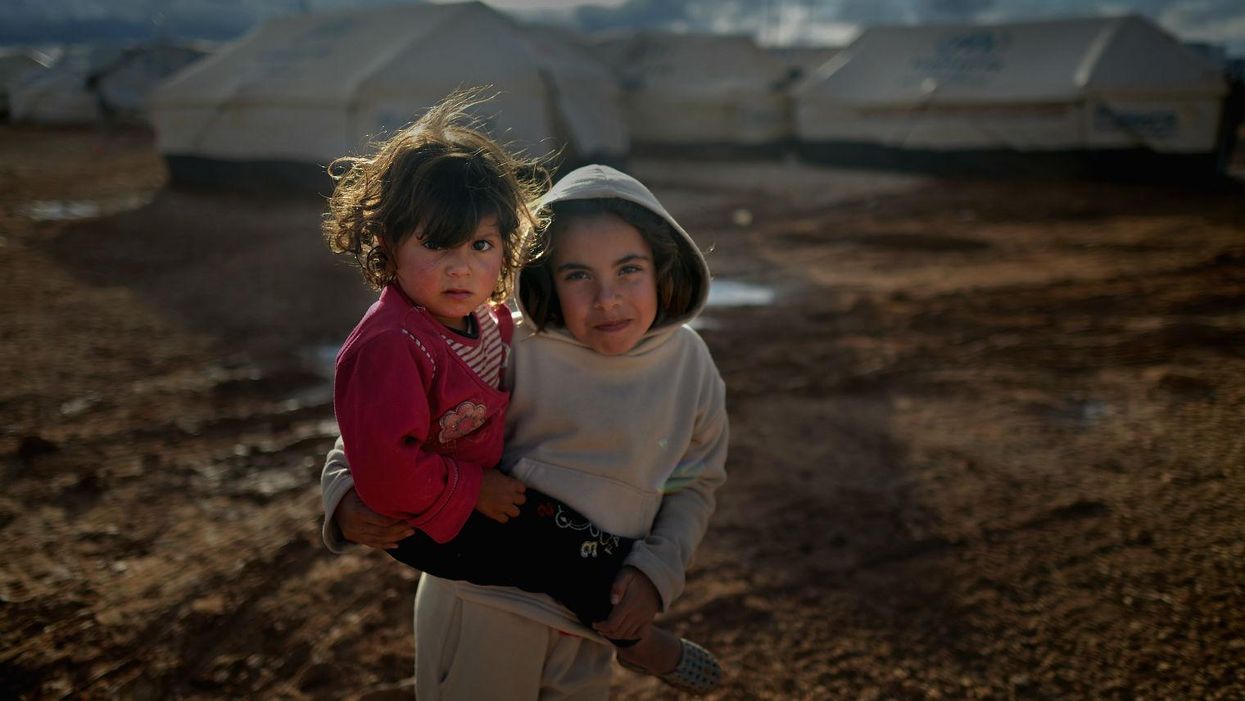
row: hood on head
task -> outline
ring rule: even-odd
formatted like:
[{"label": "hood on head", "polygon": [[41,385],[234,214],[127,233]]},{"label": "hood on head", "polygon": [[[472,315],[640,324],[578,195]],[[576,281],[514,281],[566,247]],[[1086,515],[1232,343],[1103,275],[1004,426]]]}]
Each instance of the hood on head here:
[{"label": "hood on head", "polygon": [[[614,198],[633,202],[657,214],[671,225],[678,244],[697,272],[696,289],[686,309],[669,314],[654,326],[636,348],[643,347],[649,338],[661,335],[694,319],[705,305],[709,291],[710,273],[704,257],[688,233],[666,210],[648,188],[631,176],[605,165],[589,165],[574,170],[563,177],[539,201],[538,208],[544,210],[562,201]],[[515,298],[525,323],[532,324],[517,288]],[[571,338],[564,328],[551,326],[545,330]]]}]

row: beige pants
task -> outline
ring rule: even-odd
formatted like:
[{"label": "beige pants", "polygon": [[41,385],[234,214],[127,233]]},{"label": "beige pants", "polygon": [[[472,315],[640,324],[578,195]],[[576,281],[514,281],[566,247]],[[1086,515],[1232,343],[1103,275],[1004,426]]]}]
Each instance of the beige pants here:
[{"label": "beige pants", "polygon": [[460,599],[452,585],[424,574],[420,581],[415,605],[416,665],[416,698],[421,701],[605,701],[609,696],[613,651],[608,645],[578,637],[565,635],[545,625],[499,609]]}]

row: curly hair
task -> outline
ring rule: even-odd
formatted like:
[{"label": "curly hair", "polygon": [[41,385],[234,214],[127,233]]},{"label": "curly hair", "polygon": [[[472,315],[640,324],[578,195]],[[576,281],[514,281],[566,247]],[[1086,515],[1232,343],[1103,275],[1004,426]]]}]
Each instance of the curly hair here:
[{"label": "curly hair", "polygon": [[396,279],[395,250],[412,235],[437,248],[455,247],[468,241],[484,217],[495,216],[502,238],[503,266],[491,299],[499,304],[511,295],[515,276],[531,257],[534,235],[544,224],[534,210],[534,201],[549,185],[549,172],[544,161],[509,152],[486,134],[481,121],[467,112],[488,99],[477,89],[455,92],[389,138],[374,145],[370,155],[341,157],[328,166],[335,184],[322,225],[323,236],[333,253],[352,255],[366,282],[378,290]]},{"label": "curly hair", "polygon": [[565,326],[555,282],[553,263],[559,233],[566,230],[574,221],[606,216],[616,217],[636,229],[652,250],[657,291],[658,312],[652,326],[660,326],[669,319],[683,317],[691,311],[702,284],[695,252],[688,249],[688,244],[662,216],[635,202],[618,198],[588,198],[555,202],[542,213],[548,223],[543,232],[544,245],[535,260],[521,271],[518,295],[525,311],[537,330],[542,330],[548,325]]}]

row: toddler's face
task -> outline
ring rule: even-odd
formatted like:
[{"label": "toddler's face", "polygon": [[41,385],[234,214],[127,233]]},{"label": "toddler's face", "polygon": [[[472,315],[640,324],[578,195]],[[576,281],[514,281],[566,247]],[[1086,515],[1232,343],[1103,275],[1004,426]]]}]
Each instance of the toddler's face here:
[{"label": "toddler's face", "polygon": [[633,348],[650,328],[656,317],[657,309],[656,281],[652,251],[637,229],[613,214],[587,218],[577,218],[558,234],[553,260],[553,275],[565,325],[573,336],[599,353],[609,355],[625,353]]},{"label": "toddler's face", "polygon": [[476,230],[467,242],[452,248],[437,249],[426,247],[417,230],[398,247],[395,255],[397,281],[403,291],[416,303],[424,307],[445,326],[461,330],[466,328],[464,318],[489,298],[497,285],[503,262],[501,235],[495,215],[481,218]]}]

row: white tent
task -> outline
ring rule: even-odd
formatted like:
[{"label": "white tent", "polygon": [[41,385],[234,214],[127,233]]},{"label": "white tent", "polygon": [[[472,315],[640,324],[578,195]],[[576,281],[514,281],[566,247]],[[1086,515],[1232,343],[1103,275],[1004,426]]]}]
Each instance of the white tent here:
[{"label": "white tent", "polygon": [[[617,89],[603,67],[552,41],[534,41],[512,20],[478,2],[455,4],[401,5],[374,9],[298,15],[272,20],[238,42],[180,73],[155,91],[151,105],[159,150],[167,157],[174,179],[217,181],[212,169],[233,179],[240,171],[232,165],[247,162],[252,173],[258,168],[325,164],[347,153],[358,153],[370,139],[399,128],[458,88],[489,86],[500,95],[482,106],[482,117],[495,137],[536,156],[562,149],[566,160],[619,160],[625,156],[628,141],[617,103]],[[299,182],[315,182],[303,167]]]},{"label": "white tent", "polygon": [[162,81],[183,68],[207,55],[207,50],[201,47],[163,43],[154,43],[127,48],[115,59],[95,70],[87,78],[87,88],[96,94],[99,107],[106,119],[119,121],[145,123],[150,121],[146,107],[147,95]]},{"label": "white tent", "polygon": [[102,116],[97,96],[87,86],[88,77],[96,70],[114,60],[122,51],[121,47],[106,45],[77,45],[66,48],[58,60],[47,70],[26,72],[9,84],[9,108],[11,121],[45,124],[89,124],[97,122]]},{"label": "white tent", "polygon": [[591,50],[613,70],[623,88],[628,130],[637,147],[658,148],[680,147],[739,148],[773,146],[791,137],[789,101],[782,86],[790,74],[786,65],[759,47],[748,37],[644,32],[599,40]]},{"label": "white tent", "polygon": [[790,74],[800,77],[810,75],[827,62],[841,52],[842,47],[820,46],[773,46],[765,48],[767,52],[775,58],[783,62],[788,68]]},{"label": "white tent", "polygon": [[6,116],[9,112],[9,96],[10,86],[21,80],[28,80],[23,76],[46,71],[54,60],[43,52],[11,49],[0,51],[0,116]]},{"label": "white tent", "polygon": [[1216,151],[1226,84],[1221,70],[1139,15],[994,25],[896,26],[869,28],[851,45],[794,89],[796,134],[805,151],[831,158],[838,154],[873,155],[920,152],[932,157],[957,152],[1021,152],[1029,154],[1139,152],[1203,157]]}]

